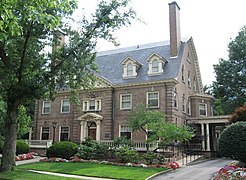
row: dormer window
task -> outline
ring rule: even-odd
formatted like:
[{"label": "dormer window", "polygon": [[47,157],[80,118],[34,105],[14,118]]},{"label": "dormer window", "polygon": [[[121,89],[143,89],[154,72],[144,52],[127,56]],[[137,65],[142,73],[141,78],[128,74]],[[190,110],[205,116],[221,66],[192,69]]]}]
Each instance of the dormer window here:
[{"label": "dormer window", "polygon": [[165,65],[166,60],[164,59],[160,56],[156,54],[152,54],[148,59],[149,68],[148,73],[149,76],[158,75],[162,74],[164,70],[163,69],[164,63]]},{"label": "dormer window", "polygon": [[141,65],[141,64],[129,57],[127,58],[122,62],[123,66],[123,76],[122,74],[123,79],[134,78],[137,76],[137,72],[139,68]]},{"label": "dormer window", "polygon": [[159,69],[158,60],[156,59],[152,61],[152,72],[155,72],[153,73],[158,72],[159,72]]},{"label": "dormer window", "polygon": [[133,76],[133,66],[130,62],[127,66],[127,74],[128,78],[129,76]]}]

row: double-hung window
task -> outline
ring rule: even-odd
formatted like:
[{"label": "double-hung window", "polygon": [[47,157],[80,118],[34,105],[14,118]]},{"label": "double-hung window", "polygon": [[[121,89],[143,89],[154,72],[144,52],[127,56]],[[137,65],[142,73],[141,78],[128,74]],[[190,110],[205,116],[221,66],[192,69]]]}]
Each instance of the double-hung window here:
[{"label": "double-hung window", "polygon": [[207,116],[207,104],[203,103],[200,103],[199,106],[199,116]]},{"label": "double-hung window", "polygon": [[66,100],[62,100],[61,103],[61,113],[69,113],[70,111],[70,104],[69,100],[65,99]]},{"label": "double-hung window", "polygon": [[132,95],[130,94],[124,94],[120,95],[120,100],[121,98],[120,102],[121,104],[120,105],[120,109],[124,110],[125,109],[131,109],[132,107]]},{"label": "double-hung window", "polygon": [[158,108],[159,106],[159,92],[148,92],[147,95],[147,104],[149,108]]},{"label": "double-hung window", "polygon": [[131,139],[132,137],[132,131],[131,127],[123,125],[121,125],[120,128],[120,137],[124,137],[128,139]]},{"label": "double-hung window", "polygon": [[42,115],[43,114],[50,114],[51,112],[51,102],[49,101],[43,101]]},{"label": "double-hung window", "polygon": [[41,140],[49,140],[49,127],[41,127]]},{"label": "double-hung window", "polygon": [[178,89],[174,88],[173,97],[173,104],[174,108],[178,109],[178,97],[177,90]]},{"label": "double-hung window", "polygon": [[87,99],[83,100],[83,111],[100,111],[101,109],[101,99]]},{"label": "double-hung window", "polygon": [[60,127],[60,141],[68,141],[69,139],[69,127]]}]

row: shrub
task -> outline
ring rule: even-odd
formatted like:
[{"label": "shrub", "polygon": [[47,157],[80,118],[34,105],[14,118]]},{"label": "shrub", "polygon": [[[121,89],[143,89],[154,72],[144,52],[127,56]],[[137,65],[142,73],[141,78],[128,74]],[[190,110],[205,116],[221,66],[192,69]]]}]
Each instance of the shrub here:
[{"label": "shrub", "polygon": [[242,162],[246,163],[246,155],[245,151],[246,147],[246,122],[238,122],[236,123],[231,125],[226,128],[222,133],[219,139],[218,144],[218,151],[220,155],[224,157],[228,157],[232,159],[238,160]]},{"label": "shrub", "polygon": [[109,146],[104,144],[101,144],[96,141],[89,138],[87,138],[80,146],[78,153],[76,155],[81,158],[89,160],[90,159],[105,160],[107,159],[109,150]]},{"label": "shrub", "polygon": [[30,151],[30,147],[29,146],[25,141],[21,140],[17,140],[16,143],[16,155],[23,154],[25,154],[29,152]]},{"label": "shrub", "polygon": [[148,164],[152,164],[155,158],[156,160],[157,156],[155,153],[151,152],[148,152],[146,153],[142,156],[146,161]]},{"label": "shrub", "polygon": [[0,135],[0,154],[2,154],[2,149],[4,145],[4,137]]},{"label": "shrub", "polygon": [[63,142],[58,142],[54,144],[47,149],[47,156],[48,158],[53,157],[68,159],[73,156],[78,152],[78,145],[72,142],[66,141],[61,141]]},{"label": "shrub", "polygon": [[119,137],[114,140],[114,145],[117,147],[125,147],[132,148],[133,146],[133,144],[131,140],[126,138],[127,137]]},{"label": "shrub", "polygon": [[139,158],[139,155],[137,151],[133,149],[129,149],[125,147],[124,147],[122,148],[121,148],[117,151],[115,153],[116,158],[119,158],[121,162],[125,162],[123,163],[130,162],[137,162]]}]

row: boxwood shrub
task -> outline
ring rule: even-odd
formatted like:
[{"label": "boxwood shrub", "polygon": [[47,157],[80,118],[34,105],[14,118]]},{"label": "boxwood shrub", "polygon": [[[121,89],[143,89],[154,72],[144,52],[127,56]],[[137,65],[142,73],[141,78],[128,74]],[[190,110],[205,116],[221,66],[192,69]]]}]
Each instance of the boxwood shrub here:
[{"label": "boxwood shrub", "polygon": [[48,158],[53,157],[68,159],[73,156],[78,152],[78,145],[72,142],[66,141],[61,141],[63,142],[58,142],[54,144],[47,149],[47,156]]},{"label": "boxwood shrub", "polygon": [[28,144],[23,140],[17,140],[16,143],[16,155],[23,154],[25,154],[29,152],[30,150],[30,148]]},{"label": "boxwood shrub", "polygon": [[234,124],[232,124],[225,129],[222,133],[219,139],[218,144],[218,150],[219,154],[223,157],[228,157],[246,163],[246,152],[245,154],[246,146],[246,122],[238,122]]}]

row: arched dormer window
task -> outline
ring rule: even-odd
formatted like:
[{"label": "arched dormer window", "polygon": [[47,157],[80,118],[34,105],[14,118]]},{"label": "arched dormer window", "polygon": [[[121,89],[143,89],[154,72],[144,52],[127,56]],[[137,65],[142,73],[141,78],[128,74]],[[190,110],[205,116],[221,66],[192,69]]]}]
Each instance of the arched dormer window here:
[{"label": "arched dormer window", "polygon": [[133,66],[130,62],[127,66],[127,76],[133,76]]},{"label": "arched dormer window", "polygon": [[158,60],[156,59],[152,61],[152,72],[155,72],[153,73],[158,72],[159,72],[159,67]]},{"label": "arched dormer window", "polygon": [[151,55],[148,59],[148,64],[149,66],[147,74],[150,76],[159,75],[161,75],[164,71],[164,65],[166,62],[166,60],[160,56],[154,53],[154,54]]},{"label": "arched dormer window", "polygon": [[122,74],[123,79],[134,78],[137,76],[138,69],[140,68],[141,64],[129,57],[127,58],[122,62],[123,68],[123,76]]}]

